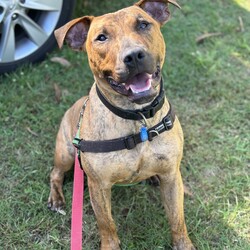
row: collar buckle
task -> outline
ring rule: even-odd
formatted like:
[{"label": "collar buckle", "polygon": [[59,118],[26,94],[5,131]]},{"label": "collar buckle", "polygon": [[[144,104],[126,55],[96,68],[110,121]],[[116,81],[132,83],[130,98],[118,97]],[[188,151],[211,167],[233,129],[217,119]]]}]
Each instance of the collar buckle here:
[{"label": "collar buckle", "polygon": [[159,106],[159,102],[160,101],[156,100],[149,106],[151,107],[147,107],[142,110],[142,112],[138,112],[138,113],[142,113],[147,119],[150,118],[154,117],[155,113],[156,115],[157,109],[158,104]]},{"label": "collar buckle", "polygon": [[129,150],[133,149],[134,148],[135,148],[137,143],[136,143],[134,135],[129,135],[131,136],[126,137],[124,141],[125,143],[126,148]]},{"label": "collar buckle", "polygon": [[170,113],[168,116],[164,117],[162,121],[164,125],[166,130],[171,130],[173,127],[173,123],[172,118]]}]

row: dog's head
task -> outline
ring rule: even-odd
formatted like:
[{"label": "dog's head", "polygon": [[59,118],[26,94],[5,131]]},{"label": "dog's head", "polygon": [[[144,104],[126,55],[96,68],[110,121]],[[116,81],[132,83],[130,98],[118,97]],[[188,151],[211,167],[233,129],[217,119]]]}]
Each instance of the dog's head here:
[{"label": "dog's head", "polygon": [[98,84],[100,85],[111,93],[120,94],[124,95],[131,101],[140,104],[151,102],[158,93],[161,79],[161,71],[165,56],[165,43],[159,28],[168,21],[170,17],[168,5],[170,3],[180,7],[174,0],[141,0],[133,6],[111,13],[97,17],[89,16],[85,16],[71,21],[55,31],[55,35],[60,48],[62,47],[64,40],[74,50],[87,52],[90,66]]}]

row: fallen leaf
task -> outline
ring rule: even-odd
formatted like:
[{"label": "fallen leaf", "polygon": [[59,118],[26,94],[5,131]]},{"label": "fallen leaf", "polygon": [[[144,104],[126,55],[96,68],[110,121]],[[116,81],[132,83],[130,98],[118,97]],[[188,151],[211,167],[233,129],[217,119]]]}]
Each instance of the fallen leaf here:
[{"label": "fallen leaf", "polygon": [[53,57],[49,60],[52,62],[58,63],[63,66],[66,67],[70,67],[71,65],[71,63],[67,60],[61,57]]},{"label": "fallen leaf", "polygon": [[56,211],[60,214],[65,216],[66,214],[66,213],[63,209],[59,209]]},{"label": "fallen leaf", "polygon": [[60,103],[62,94],[62,92],[59,86],[55,83],[54,86],[55,94],[55,98],[57,103]]},{"label": "fallen leaf", "polygon": [[38,137],[38,134],[30,129],[29,127],[26,127],[27,131],[34,136]]},{"label": "fallen leaf", "polygon": [[244,32],[245,30],[243,20],[240,15],[238,18],[240,26],[240,32]]},{"label": "fallen leaf", "polygon": [[193,194],[189,188],[185,185],[184,186],[184,194],[190,197],[193,197]]},{"label": "fallen leaf", "polygon": [[217,36],[219,36],[223,34],[219,32],[215,32],[217,33],[206,33],[198,37],[197,36],[196,43],[199,44],[204,42],[204,40],[205,40],[212,37]]}]

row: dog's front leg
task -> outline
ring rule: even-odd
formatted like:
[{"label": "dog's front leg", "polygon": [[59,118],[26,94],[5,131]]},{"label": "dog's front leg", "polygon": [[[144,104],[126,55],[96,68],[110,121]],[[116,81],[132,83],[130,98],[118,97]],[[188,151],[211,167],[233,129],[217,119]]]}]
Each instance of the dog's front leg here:
[{"label": "dog's front leg", "polygon": [[183,206],[184,198],[184,194],[182,178],[178,168],[175,174],[170,176],[168,175],[160,176],[160,183],[161,195],[164,207],[166,211],[170,224],[173,243],[173,250],[195,250],[194,246],[193,246],[191,241],[188,236],[184,216],[184,211]]},{"label": "dog's front leg", "polygon": [[65,131],[64,133],[65,127],[61,126],[57,136],[55,152],[54,159],[54,167],[51,173],[50,178],[50,183],[51,189],[48,201],[48,208],[52,210],[53,211],[58,211],[62,210],[65,206],[65,199],[63,193],[63,182],[65,173],[71,169],[73,165],[74,161],[74,147],[69,138],[67,137]]},{"label": "dog's front leg", "polygon": [[98,181],[94,181],[88,178],[88,183],[90,195],[91,202],[97,221],[100,235],[101,239],[101,250],[120,250],[119,244],[120,242],[116,231],[116,227],[112,217],[111,210],[111,186],[105,187],[102,182]]}]

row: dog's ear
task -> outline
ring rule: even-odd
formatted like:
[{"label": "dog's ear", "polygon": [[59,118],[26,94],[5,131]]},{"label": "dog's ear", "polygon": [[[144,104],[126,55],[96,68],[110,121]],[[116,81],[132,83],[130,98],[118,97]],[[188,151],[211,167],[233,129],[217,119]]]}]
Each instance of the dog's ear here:
[{"label": "dog's ear", "polygon": [[92,16],[83,16],[85,17],[78,18],[71,21],[65,24],[65,25],[58,29],[54,32],[59,48],[62,48],[64,41],[65,40],[68,45],[74,50],[81,51],[81,50],[85,50],[85,44],[90,26],[91,23],[94,17]]},{"label": "dog's ear", "polygon": [[141,8],[147,13],[151,16],[162,25],[166,23],[169,20],[170,16],[170,12],[168,7],[168,3],[172,4],[179,8],[181,8],[178,3],[174,0],[140,0],[140,1],[135,4],[135,5],[140,7]]}]

